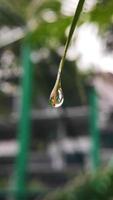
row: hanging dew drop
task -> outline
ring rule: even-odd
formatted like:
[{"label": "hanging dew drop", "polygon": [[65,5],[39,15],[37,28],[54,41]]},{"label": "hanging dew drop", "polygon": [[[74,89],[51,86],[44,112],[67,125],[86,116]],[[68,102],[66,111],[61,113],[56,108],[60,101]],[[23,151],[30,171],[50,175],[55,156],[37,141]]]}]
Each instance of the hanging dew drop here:
[{"label": "hanging dew drop", "polygon": [[50,96],[50,104],[53,106],[51,107],[57,108],[61,106],[62,106],[63,102],[64,102],[64,98],[62,89],[60,86],[58,89],[54,91],[54,89],[52,92]]}]

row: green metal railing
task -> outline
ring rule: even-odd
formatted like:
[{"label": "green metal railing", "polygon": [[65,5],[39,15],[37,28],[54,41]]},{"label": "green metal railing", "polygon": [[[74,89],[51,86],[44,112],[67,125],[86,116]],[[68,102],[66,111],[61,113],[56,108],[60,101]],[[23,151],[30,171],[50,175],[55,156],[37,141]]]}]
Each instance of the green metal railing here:
[{"label": "green metal railing", "polygon": [[15,196],[17,200],[20,200],[22,194],[22,199],[25,199],[26,185],[26,170],[28,154],[29,150],[29,146],[31,134],[31,129],[30,116],[31,106],[32,86],[33,68],[30,56],[31,50],[30,52],[30,47],[28,44],[24,43],[22,46],[22,53],[21,57],[22,57],[23,76],[21,86],[22,84],[22,91],[20,113],[19,127],[18,132],[18,136],[19,152],[16,159],[15,174],[15,190],[16,188]]},{"label": "green metal railing", "polygon": [[99,124],[99,115],[98,100],[98,96],[97,96],[95,88],[92,86],[90,86],[89,89],[89,124],[91,140],[91,148],[90,152],[91,160],[92,169],[95,170],[96,170],[98,166],[99,168],[100,162],[100,141]]}]

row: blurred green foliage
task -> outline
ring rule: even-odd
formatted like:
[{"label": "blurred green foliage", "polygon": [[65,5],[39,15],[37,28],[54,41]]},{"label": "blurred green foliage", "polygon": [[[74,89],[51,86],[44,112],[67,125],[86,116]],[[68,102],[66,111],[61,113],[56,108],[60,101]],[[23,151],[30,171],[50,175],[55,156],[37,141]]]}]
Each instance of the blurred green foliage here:
[{"label": "blurred green foliage", "polygon": [[[66,28],[70,23],[70,17],[64,17],[62,13],[61,12],[61,2],[58,0],[51,1],[51,0],[36,1],[34,0],[30,1],[26,1],[26,0],[21,1],[11,0],[13,1],[5,0],[0,0],[0,25],[3,26],[7,25],[8,26],[12,27],[16,26],[20,26],[25,28],[27,32],[25,33],[31,34],[29,38],[32,44],[36,47],[42,45],[49,44],[49,42],[54,40],[57,42],[65,37],[64,33]],[[44,13],[47,13],[48,15],[52,13],[54,18],[52,22],[51,19],[52,21],[52,16],[48,17],[50,18],[50,22],[46,20],[46,16],[44,19]]]},{"label": "blurred green foliage", "polygon": [[102,169],[97,172],[84,175],[83,174],[79,176],[73,181],[66,186],[62,189],[59,189],[46,197],[45,199],[48,200],[86,200],[90,199],[91,200],[109,200],[113,198],[113,171],[112,173],[113,169],[111,168],[109,169]]},{"label": "blurred green foliage", "polygon": [[90,19],[92,22],[96,22],[99,26],[99,27],[104,29],[105,32],[109,27],[110,26],[112,26],[113,20],[113,0],[100,0],[102,1],[97,1],[97,3],[94,7],[90,13]]},{"label": "blurred green foliage", "polygon": [[[64,16],[62,12],[61,11],[61,7],[62,1],[58,0],[44,0],[40,1],[32,0],[22,0],[18,1],[14,0],[8,1],[10,0],[0,0],[0,26],[5,26],[3,25],[12,26],[26,26],[28,31],[32,31],[32,34],[30,34],[30,40],[35,46],[38,45],[45,45],[44,42],[45,40],[48,46],[48,41],[52,40],[53,42],[53,37],[57,42],[59,41],[63,41],[59,39],[65,39],[65,31],[71,21],[71,17],[67,16]],[[89,11],[85,14],[90,17],[84,18],[88,20],[90,19],[91,22],[96,22],[99,26],[100,27],[104,27],[104,31],[105,30],[110,26],[112,26],[112,16],[113,0],[97,0],[97,2],[95,6]],[[51,23],[48,21],[43,16],[45,11],[46,12],[50,12],[48,11],[52,11],[55,16],[55,21],[54,19]]]}]

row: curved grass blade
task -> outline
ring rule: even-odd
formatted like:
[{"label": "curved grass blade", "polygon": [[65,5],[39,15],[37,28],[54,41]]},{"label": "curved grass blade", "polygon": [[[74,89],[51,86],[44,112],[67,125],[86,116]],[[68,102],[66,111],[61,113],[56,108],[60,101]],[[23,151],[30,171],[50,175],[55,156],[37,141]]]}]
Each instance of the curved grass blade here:
[{"label": "curved grass blade", "polygon": [[[59,67],[56,80],[55,84],[50,96],[50,101],[51,99],[53,100],[54,98],[54,102],[55,101],[57,92],[59,87],[59,83],[61,80],[61,75],[64,64],[65,59],[68,48],[73,35],[75,29],[81,13],[82,11],[83,6],[85,2],[85,0],[79,0],[77,7],[75,11],[75,13],[72,21],[71,26],[67,40],[65,46],[63,55],[59,65]],[[53,103],[55,104],[55,102]]]}]

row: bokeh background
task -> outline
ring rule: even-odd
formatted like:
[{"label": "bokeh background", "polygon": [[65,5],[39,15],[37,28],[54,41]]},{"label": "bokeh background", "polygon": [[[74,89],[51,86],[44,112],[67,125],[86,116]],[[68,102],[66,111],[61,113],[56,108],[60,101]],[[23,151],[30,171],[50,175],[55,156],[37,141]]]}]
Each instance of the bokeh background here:
[{"label": "bokeh background", "polygon": [[69,47],[62,75],[62,86],[64,97],[64,104],[58,109],[52,108],[49,102],[49,96],[54,85],[60,60],[63,54],[64,47],[68,34],[70,26],[78,1],[76,0],[0,0],[0,200],[8,200],[17,199],[22,200],[26,199],[39,200],[45,199],[60,200],[76,200],[88,199],[95,200],[106,199],[113,200],[112,156],[113,152],[113,126],[112,122],[113,118],[113,54],[113,0],[86,0],[78,25]]}]

